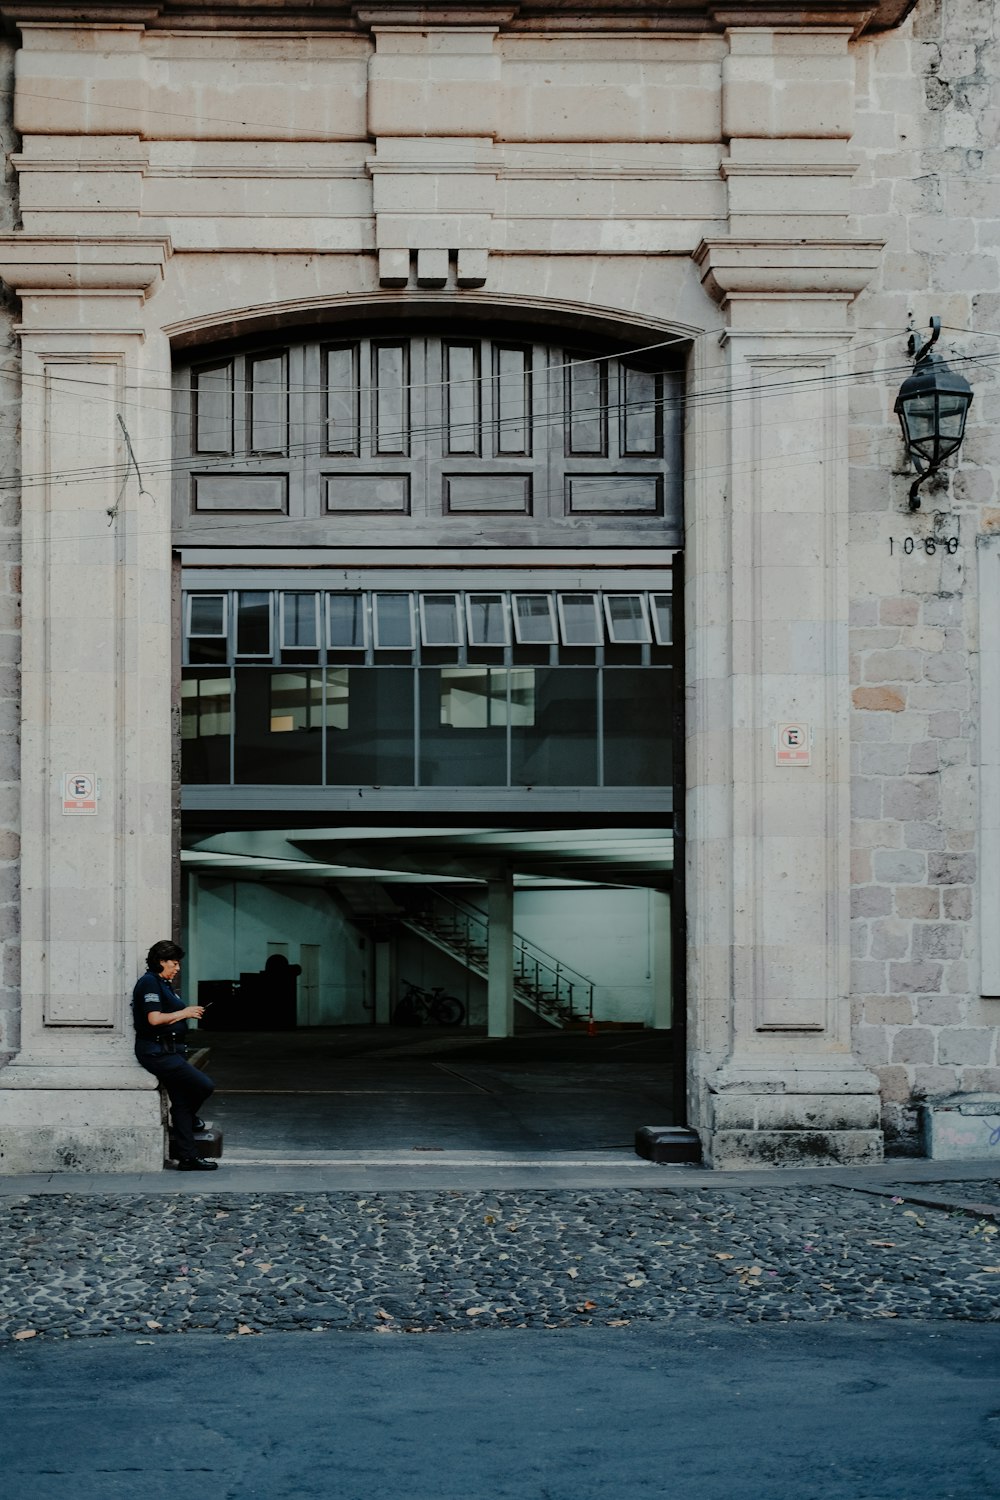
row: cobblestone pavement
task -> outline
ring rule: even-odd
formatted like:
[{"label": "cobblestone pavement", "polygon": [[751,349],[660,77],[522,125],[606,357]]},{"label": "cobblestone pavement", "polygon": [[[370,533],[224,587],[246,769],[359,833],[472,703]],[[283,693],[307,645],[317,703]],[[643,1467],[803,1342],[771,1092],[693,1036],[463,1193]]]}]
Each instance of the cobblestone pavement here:
[{"label": "cobblestone pavement", "polygon": [[378,1329],[389,1332],[650,1322],[692,1315],[733,1321],[900,1318],[1000,1322],[1000,1234],[994,1221],[908,1205],[902,1198],[810,1186],[681,1192],[656,1189],[587,1192],[560,1190],[338,1192],[120,1196],[37,1195],[0,1201],[0,1340],[126,1333],[144,1338],[186,1330],[253,1333],[274,1329]]}]

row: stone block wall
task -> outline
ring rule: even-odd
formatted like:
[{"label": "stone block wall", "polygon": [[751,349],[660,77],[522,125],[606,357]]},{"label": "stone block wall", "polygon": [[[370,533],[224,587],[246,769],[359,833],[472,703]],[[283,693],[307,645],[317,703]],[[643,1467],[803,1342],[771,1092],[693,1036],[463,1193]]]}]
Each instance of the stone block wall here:
[{"label": "stone block wall", "polygon": [[[862,163],[854,184],[855,232],[887,241],[879,274],[856,304],[857,340],[853,382],[850,565],[852,596],[852,1015],[857,1055],[881,1077],[887,1146],[916,1150],[916,1111],[920,1101],[960,1091],[1000,1090],[1000,1000],[981,999],[978,958],[978,660],[977,537],[999,530],[997,370],[1000,366],[1000,276],[997,174],[1000,169],[1000,8],[989,0],[920,0],[904,27],[856,45],[859,129],[854,142]],[[960,461],[923,488],[920,512],[907,511],[910,471],[891,404],[907,370],[906,322],[924,331],[935,313],[943,319],[940,349],[969,378],[976,393]]]},{"label": "stone block wall", "polygon": [[[19,472],[20,412],[20,347],[13,328],[18,316],[15,301],[5,286],[0,286],[0,1065],[19,1047],[20,985],[20,926],[19,911],[20,863],[19,730],[20,708],[20,495],[16,485]],[[16,175],[9,159],[18,142],[13,128],[14,48],[8,40],[0,40],[0,147],[3,153],[3,185],[0,191],[0,233],[19,228]]]}]

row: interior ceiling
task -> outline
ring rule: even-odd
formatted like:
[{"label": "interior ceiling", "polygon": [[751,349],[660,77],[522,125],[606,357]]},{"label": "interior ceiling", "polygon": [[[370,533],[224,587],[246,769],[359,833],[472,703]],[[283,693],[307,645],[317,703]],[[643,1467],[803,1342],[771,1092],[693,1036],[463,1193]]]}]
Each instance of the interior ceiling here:
[{"label": "interior ceiling", "polygon": [[485,881],[511,870],[518,886],[573,881],[604,884],[662,887],[668,884],[673,862],[673,837],[668,828],[543,829],[444,826],[420,827],[346,826],[340,827],[273,830],[236,830],[190,841],[181,856],[184,870],[226,878],[295,881],[311,883],[378,880],[387,883],[434,881]]}]

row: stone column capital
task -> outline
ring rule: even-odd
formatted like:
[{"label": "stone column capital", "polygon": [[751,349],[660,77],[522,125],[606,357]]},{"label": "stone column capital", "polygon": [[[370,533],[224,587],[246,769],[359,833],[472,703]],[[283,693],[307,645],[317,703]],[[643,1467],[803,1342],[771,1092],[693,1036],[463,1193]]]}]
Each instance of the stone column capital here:
[{"label": "stone column capital", "polygon": [[132,293],[144,301],[163,279],[165,266],[173,250],[168,237],[140,236],[33,235],[14,233],[0,236],[0,277],[20,296],[24,293]]},{"label": "stone column capital", "polygon": [[884,242],[852,239],[802,240],[727,237],[701,241],[692,257],[700,269],[703,286],[724,309],[737,300],[771,298],[812,300],[817,297],[838,301],[850,301],[867,285],[878,266]]}]

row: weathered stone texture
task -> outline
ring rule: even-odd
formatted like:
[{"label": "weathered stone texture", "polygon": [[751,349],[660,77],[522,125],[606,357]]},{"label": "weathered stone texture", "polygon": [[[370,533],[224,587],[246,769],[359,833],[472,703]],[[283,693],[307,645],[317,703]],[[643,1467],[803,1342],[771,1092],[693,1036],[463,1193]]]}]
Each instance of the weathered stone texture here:
[{"label": "weathered stone texture", "polygon": [[[14,331],[15,304],[4,288],[0,290],[0,1066],[19,1048],[19,899],[20,809],[19,802],[20,504],[17,480],[19,469],[20,348]],[[4,183],[0,198],[0,230],[6,232],[18,226],[16,177],[9,159],[18,142],[12,123],[14,72],[14,52],[10,41],[0,41],[0,140],[4,155]]]},{"label": "weathered stone texture", "polygon": [[[994,362],[1000,317],[997,198],[988,163],[995,165],[998,128],[995,81],[1000,74],[1000,9],[980,0],[920,0],[900,30],[857,48],[860,163],[853,202],[858,233],[888,240],[880,271],[856,305],[859,343],[887,334],[856,368],[876,373],[856,389],[852,410],[856,423],[883,423],[880,442],[853,450],[851,539],[854,781],[855,915],[865,988],[855,1045],[880,1074],[888,1139],[915,1150],[916,1099],[998,1087],[996,1015],[969,987],[978,983],[976,914],[978,787],[975,775],[978,735],[976,537],[999,530]],[[934,313],[942,317],[944,356],[993,356],[968,370],[976,395],[961,458],[924,487],[921,511],[907,511],[910,471],[890,408],[905,364],[905,319],[923,331]]]}]

